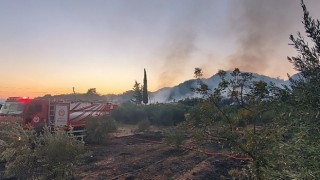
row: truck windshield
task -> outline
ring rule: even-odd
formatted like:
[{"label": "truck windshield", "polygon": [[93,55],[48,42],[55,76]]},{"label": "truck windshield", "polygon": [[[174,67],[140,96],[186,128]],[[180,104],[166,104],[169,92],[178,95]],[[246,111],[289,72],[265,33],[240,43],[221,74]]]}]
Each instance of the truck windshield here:
[{"label": "truck windshield", "polygon": [[1,107],[0,114],[1,115],[21,115],[23,111],[24,105],[23,103],[17,102],[7,102]]}]

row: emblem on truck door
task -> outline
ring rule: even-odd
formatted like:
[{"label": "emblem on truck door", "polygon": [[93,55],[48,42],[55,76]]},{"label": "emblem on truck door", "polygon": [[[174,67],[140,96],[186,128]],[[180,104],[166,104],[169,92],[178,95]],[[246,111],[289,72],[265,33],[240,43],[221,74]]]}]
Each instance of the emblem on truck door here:
[{"label": "emblem on truck door", "polygon": [[38,123],[40,119],[38,116],[35,116],[33,119],[34,124],[35,123]]},{"label": "emblem on truck door", "polygon": [[65,114],[65,113],[64,109],[60,109],[58,113],[60,117],[61,116],[64,116]]}]

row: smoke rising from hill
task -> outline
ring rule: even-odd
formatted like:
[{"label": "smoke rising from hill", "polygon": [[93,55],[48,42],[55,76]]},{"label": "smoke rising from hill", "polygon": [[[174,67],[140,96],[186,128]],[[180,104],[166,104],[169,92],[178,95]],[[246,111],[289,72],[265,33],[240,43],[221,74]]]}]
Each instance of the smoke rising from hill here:
[{"label": "smoke rising from hill", "polygon": [[[169,29],[169,34],[168,39],[165,43],[166,48],[165,48],[163,60],[164,61],[162,69],[163,70],[159,77],[158,84],[158,88],[162,87],[174,85],[178,79],[185,76],[185,70],[189,63],[192,55],[197,49],[196,42],[200,27],[203,19],[208,16],[208,12],[212,12],[215,3],[209,0],[194,1],[183,1],[187,8],[186,8],[180,13],[178,17],[173,17],[173,20],[171,20],[172,25]],[[192,74],[192,72],[188,72],[188,74]]]},{"label": "smoke rising from hill", "polygon": [[234,69],[236,66],[242,70],[263,73],[269,68],[269,63],[274,59],[274,55],[278,50],[280,43],[284,44],[288,44],[288,30],[291,28],[290,23],[292,20],[290,14],[300,12],[298,11],[292,11],[292,9],[297,9],[292,6],[299,6],[298,1],[286,0],[269,0],[265,1],[249,0],[242,0],[231,3],[230,16],[231,20],[230,26],[232,34],[237,34],[237,42],[238,48],[235,53],[229,56],[228,61],[227,69]]},{"label": "smoke rising from hill", "polygon": [[178,79],[180,74],[184,73],[185,67],[189,60],[190,55],[194,51],[195,47],[194,42],[195,38],[195,34],[191,31],[178,31],[174,37],[173,36],[172,42],[169,46],[170,50],[169,53],[165,59],[164,68],[163,66],[164,71],[160,74],[159,85],[159,87],[163,87],[167,85],[169,85],[177,79]]},{"label": "smoke rising from hill", "polygon": [[[290,53],[294,53],[294,49],[288,45],[290,42],[289,35],[299,31],[303,31],[303,26],[301,22],[303,16],[299,0],[231,0],[226,3],[224,7],[220,7],[221,3],[214,2],[207,0],[188,1],[182,12],[178,13],[178,17],[172,17],[166,40],[164,44],[165,48],[162,55],[163,66],[158,81],[158,88],[172,85],[181,81],[188,75],[192,75],[192,69],[187,70],[192,62],[198,61],[197,67],[201,67],[208,71],[208,75],[214,74],[217,69],[232,70],[236,67],[243,71],[279,76],[279,72],[288,71],[290,68],[286,58]],[[320,14],[317,10],[318,0],[310,0],[305,2],[312,15]],[[203,36],[212,42],[212,48],[203,50],[201,44]],[[203,59],[197,59],[199,54],[204,53],[202,57],[209,57],[211,60]]]},{"label": "smoke rising from hill", "polygon": [[[170,86],[177,81],[181,77],[185,76],[185,70],[192,57],[193,53],[197,53],[197,39],[203,29],[214,31],[224,24],[216,24],[214,19],[225,19],[227,25],[226,29],[223,33],[225,40],[232,39],[236,44],[236,50],[228,49],[228,47],[221,47],[221,49],[212,49],[211,55],[215,56],[215,51],[228,51],[225,53],[230,53],[224,63],[218,63],[224,66],[218,69],[232,70],[237,67],[245,71],[264,73],[270,68],[271,61],[275,61],[280,43],[282,48],[288,45],[288,31],[290,30],[292,22],[297,20],[290,15],[298,13],[300,7],[298,2],[290,0],[270,0],[266,1],[258,0],[234,0],[229,2],[227,7],[224,9],[225,13],[219,13],[224,14],[229,17],[222,17],[214,16],[215,12],[223,7],[215,6],[220,4],[204,0],[202,1],[188,1],[188,6],[179,17],[175,17],[172,21],[172,25],[169,30],[169,34],[168,39],[165,43],[166,49],[163,59],[164,63],[162,69],[158,82],[158,87]],[[209,67],[213,64],[218,65],[214,60],[211,62],[206,62],[207,65],[199,64],[199,66]],[[208,17],[213,19],[208,22]],[[206,23],[201,22],[206,18]],[[203,59],[199,59],[201,62],[206,61]],[[208,32],[213,34],[218,32]],[[223,38],[218,41],[224,41]],[[192,75],[192,72],[187,73]]]}]

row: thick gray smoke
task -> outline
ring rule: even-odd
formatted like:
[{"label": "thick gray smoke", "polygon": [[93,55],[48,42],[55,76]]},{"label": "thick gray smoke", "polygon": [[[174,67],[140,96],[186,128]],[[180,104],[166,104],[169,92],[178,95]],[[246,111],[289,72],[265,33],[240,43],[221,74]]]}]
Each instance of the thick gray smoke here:
[{"label": "thick gray smoke", "polygon": [[183,31],[182,29],[181,31],[177,31],[173,37],[172,36],[172,41],[169,45],[170,51],[168,51],[168,55],[165,57],[164,70],[160,75],[159,84],[160,87],[163,87],[169,85],[176,80],[183,74],[185,69],[185,65],[188,63],[190,56],[194,50],[195,46],[194,42],[196,37],[193,31],[187,30]]},{"label": "thick gray smoke", "polygon": [[[158,87],[162,87],[170,85],[174,85],[188,74],[192,73],[191,69],[186,70],[194,56],[202,50],[199,43],[204,32],[212,35],[204,36],[211,40],[215,46],[213,46],[211,52],[206,52],[210,60],[204,59],[199,59],[199,63],[197,67],[203,67],[211,75],[215,73],[212,69],[217,69],[232,70],[237,66],[240,70],[254,72],[269,75],[280,70],[291,69],[291,67],[275,67],[275,64],[280,65],[288,66],[286,57],[290,56],[289,52],[294,52],[293,48],[288,45],[290,42],[289,35],[294,34],[298,31],[303,31],[303,26],[301,22],[303,14],[300,4],[300,0],[230,0],[226,3],[213,2],[212,0],[185,0],[183,6],[183,11],[175,14],[171,19],[170,28],[168,28],[168,35],[164,44],[166,48],[163,54],[163,69],[158,81]],[[306,0],[305,2],[312,15],[318,15],[319,0]],[[219,59],[221,51],[226,58]],[[231,42],[230,48],[225,45]],[[225,7],[220,7],[223,3]],[[220,61],[225,60],[225,62]]]},{"label": "thick gray smoke", "polygon": [[298,9],[293,6],[299,7],[299,1],[285,0],[240,0],[232,3],[230,14],[231,19],[230,23],[231,33],[236,34],[238,38],[236,42],[238,47],[235,53],[229,56],[227,69],[233,69],[237,67],[245,71],[258,72],[263,73],[269,68],[269,63],[274,57],[281,45],[287,45],[289,41],[288,38],[288,31],[291,27],[292,21],[290,14],[296,13],[300,13],[300,11],[293,11],[293,9]]},{"label": "thick gray smoke", "polygon": [[[173,17],[172,24],[168,31],[169,35],[167,40],[165,43],[165,50],[163,55],[163,59],[164,63],[162,68],[163,70],[159,77],[158,86],[159,87],[174,85],[178,79],[185,76],[186,67],[190,61],[191,57],[195,50],[197,50],[196,44],[197,36],[199,32],[199,29],[205,18],[208,14],[209,11],[212,15],[212,9],[215,3],[209,0],[193,1],[195,0],[187,0],[183,2],[183,10],[177,14],[178,16]],[[192,74],[192,72],[187,72],[190,73]]]}]

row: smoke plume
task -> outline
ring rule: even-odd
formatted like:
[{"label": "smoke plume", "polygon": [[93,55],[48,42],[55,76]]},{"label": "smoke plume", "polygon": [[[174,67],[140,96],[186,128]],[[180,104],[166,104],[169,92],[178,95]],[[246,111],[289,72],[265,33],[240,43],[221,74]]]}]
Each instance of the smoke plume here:
[{"label": "smoke plume", "polygon": [[[158,87],[170,86],[176,83],[181,78],[185,79],[185,70],[189,63],[191,59],[192,54],[197,50],[196,42],[199,31],[202,21],[207,14],[212,8],[214,3],[208,0],[196,1],[190,0],[192,1],[184,1],[185,8],[182,12],[176,13],[180,16],[173,18],[172,23],[173,23],[168,32],[169,34],[168,38],[164,45],[166,48],[163,55],[163,61],[164,63],[162,68],[163,70],[159,77],[158,83]],[[188,74],[192,74],[192,70],[191,72],[187,72]]]},{"label": "smoke plume", "polygon": [[196,36],[195,35],[192,31],[180,31],[176,33],[172,39],[172,43],[168,46],[170,50],[165,58],[163,69],[164,71],[160,74],[159,85],[161,87],[163,87],[169,85],[174,82],[184,73],[185,67],[189,60],[190,56],[194,50],[195,48],[194,41]]},{"label": "smoke plume", "polygon": [[236,34],[238,38],[236,42],[238,47],[234,54],[231,54],[227,60],[229,65],[226,68],[230,70],[236,67],[240,68],[240,70],[263,73],[269,68],[269,63],[274,57],[274,55],[277,51],[276,47],[279,47],[279,44],[288,42],[288,28],[290,28],[290,20],[288,15],[292,9],[291,6],[299,4],[295,1],[289,0],[268,0],[264,1],[260,0],[240,0],[232,3],[230,14],[231,19],[230,23],[231,33]]}]

